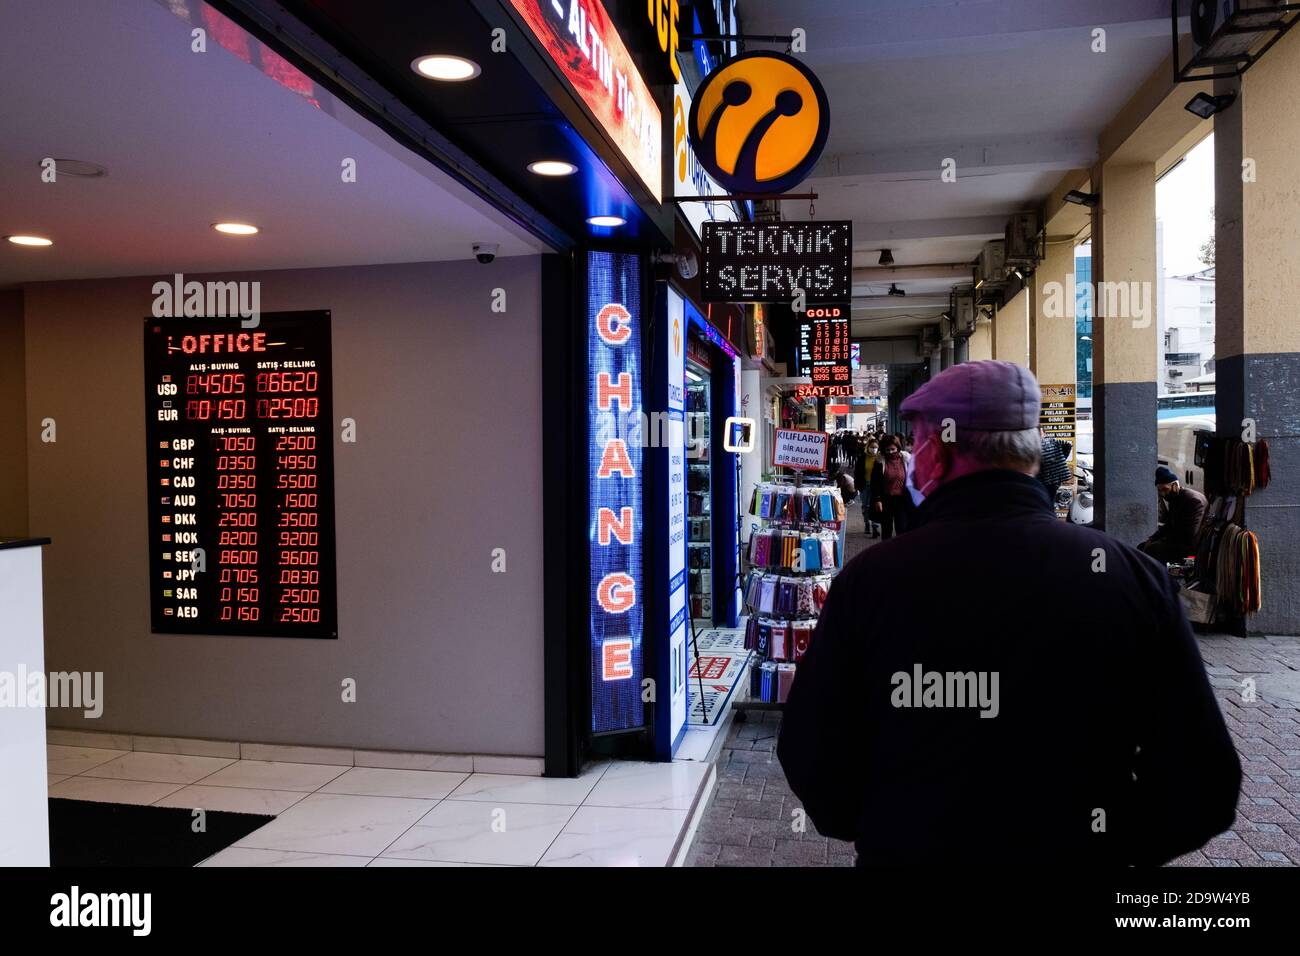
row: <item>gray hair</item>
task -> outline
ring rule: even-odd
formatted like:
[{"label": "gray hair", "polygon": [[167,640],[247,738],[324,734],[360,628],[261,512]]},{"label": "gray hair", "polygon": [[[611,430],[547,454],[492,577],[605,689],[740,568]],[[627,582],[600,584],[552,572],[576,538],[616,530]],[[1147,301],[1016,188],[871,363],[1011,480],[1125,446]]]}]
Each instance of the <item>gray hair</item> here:
[{"label": "gray hair", "polygon": [[[1004,468],[1036,474],[1041,464],[1042,435],[1037,427],[1020,430],[1004,431],[989,431],[958,427],[954,429],[952,445],[958,455],[990,468]],[[943,427],[931,422],[927,422],[937,435],[942,435]]]},{"label": "gray hair", "polygon": [[1006,468],[1034,473],[1040,468],[1042,440],[1038,427],[1012,431],[988,431],[960,428],[956,430],[956,445],[958,453],[988,467]]}]

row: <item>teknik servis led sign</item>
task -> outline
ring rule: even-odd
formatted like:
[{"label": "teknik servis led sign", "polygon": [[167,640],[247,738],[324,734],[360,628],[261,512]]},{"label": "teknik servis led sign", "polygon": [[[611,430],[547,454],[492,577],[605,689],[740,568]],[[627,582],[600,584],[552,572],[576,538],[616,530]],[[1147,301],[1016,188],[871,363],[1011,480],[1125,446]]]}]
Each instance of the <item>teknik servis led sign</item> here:
[{"label": "teknik servis led sign", "polygon": [[705,222],[702,244],[701,292],[705,302],[792,302],[801,290],[807,302],[845,302],[851,300],[852,272],[852,221],[758,223]]},{"label": "teknik servis led sign", "polygon": [[773,52],[748,52],[730,60],[709,74],[696,91],[687,128],[699,162],[727,190],[734,193],[782,193],[806,179],[820,157],[829,131],[829,108],[825,91],[812,71],[791,56]]}]

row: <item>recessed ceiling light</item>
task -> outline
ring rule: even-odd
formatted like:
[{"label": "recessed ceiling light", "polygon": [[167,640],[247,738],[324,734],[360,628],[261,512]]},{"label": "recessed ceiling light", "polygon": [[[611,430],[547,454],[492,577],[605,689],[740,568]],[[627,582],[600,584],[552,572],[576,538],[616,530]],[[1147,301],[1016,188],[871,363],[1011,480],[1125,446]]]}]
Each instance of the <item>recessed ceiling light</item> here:
[{"label": "recessed ceiling light", "polygon": [[569,162],[558,160],[544,160],[531,163],[527,167],[529,171],[539,175],[555,177],[571,175],[577,172],[577,166]]},{"label": "recessed ceiling light", "polygon": [[459,56],[439,54],[420,57],[411,62],[411,67],[414,71],[427,78],[443,81],[464,81],[478,76],[482,70],[478,64],[468,59]]},{"label": "recessed ceiling light", "polygon": [[249,224],[236,222],[218,222],[212,224],[212,228],[221,233],[229,235],[246,236],[258,234],[259,230],[257,226]]},{"label": "recessed ceiling light", "polygon": [[618,216],[610,215],[598,215],[590,217],[586,220],[589,225],[600,227],[618,227],[626,224],[626,220]]},{"label": "recessed ceiling light", "polygon": [[53,245],[52,240],[45,237],[32,235],[10,235],[5,237],[10,242],[17,245],[36,247],[45,247]]}]

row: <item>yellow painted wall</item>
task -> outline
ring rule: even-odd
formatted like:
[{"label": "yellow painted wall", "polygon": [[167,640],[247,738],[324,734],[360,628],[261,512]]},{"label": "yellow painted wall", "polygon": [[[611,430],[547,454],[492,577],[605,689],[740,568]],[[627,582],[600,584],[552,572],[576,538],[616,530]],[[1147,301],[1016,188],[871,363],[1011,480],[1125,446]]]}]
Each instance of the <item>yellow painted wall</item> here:
[{"label": "yellow painted wall", "polygon": [[969,340],[968,351],[968,361],[987,360],[993,358],[992,341],[992,323],[982,322],[977,324]]},{"label": "yellow painted wall", "polygon": [[1243,109],[1243,159],[1254,160],[1256,181],[1243,183],[1245,339],[1246,351],[1270,353],[1300,351],[1300,324],[1297,320],[1297,305],[1300,301],[1300,178],[1297,174],[1297,159],[1300,155],[1300,39],[1300,30],[1293,30],[1264,56],[1242,78],[1242,95],[1237,108]]},{"label": "yellow painted wall", "polygon": [[998,311],[995,317],[994,348],[994,357],[999,360],[1012,362],[1028,367],[1029,363],[1029,289],[1022,289],[1014,298]]},{"label": "yellow painted wall", "polygon": [[1158,326],[1157,322],[1155,164],[1145,162],[1132,164],[1105,164],[1100,171],[1101,204],[1094,218],[1094,373],[1097,384],[1156,382]]},{"label": "yellow painted wall", "polygon": [[1058,241],[1047,246],[1046,256],[1033,277],[1033,295],[1030,319],[1030,368],[1041,383],[1064,384],[1076,381],[1076,330],[1074,310],[1075,296],[1071,282],[1074,272],[1075,247],[1072,241]]}]

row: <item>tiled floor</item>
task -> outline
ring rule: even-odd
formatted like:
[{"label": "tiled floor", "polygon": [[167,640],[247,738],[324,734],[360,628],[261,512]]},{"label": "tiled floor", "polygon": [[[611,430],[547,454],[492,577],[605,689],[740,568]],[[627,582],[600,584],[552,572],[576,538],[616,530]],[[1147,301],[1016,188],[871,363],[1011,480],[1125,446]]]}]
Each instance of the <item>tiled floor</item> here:
[{"label": "tiled floor", "polygon": [[602,762],[573,779],[482,773],[384,769],[138,752],[51,744],[48,748],[50,796],[87,800],[271,814],[277,818],[199,865],[208,866],[444,866],[471,865],[554,866],[668,866],[712,768],[702,761],[665,764]]}]

